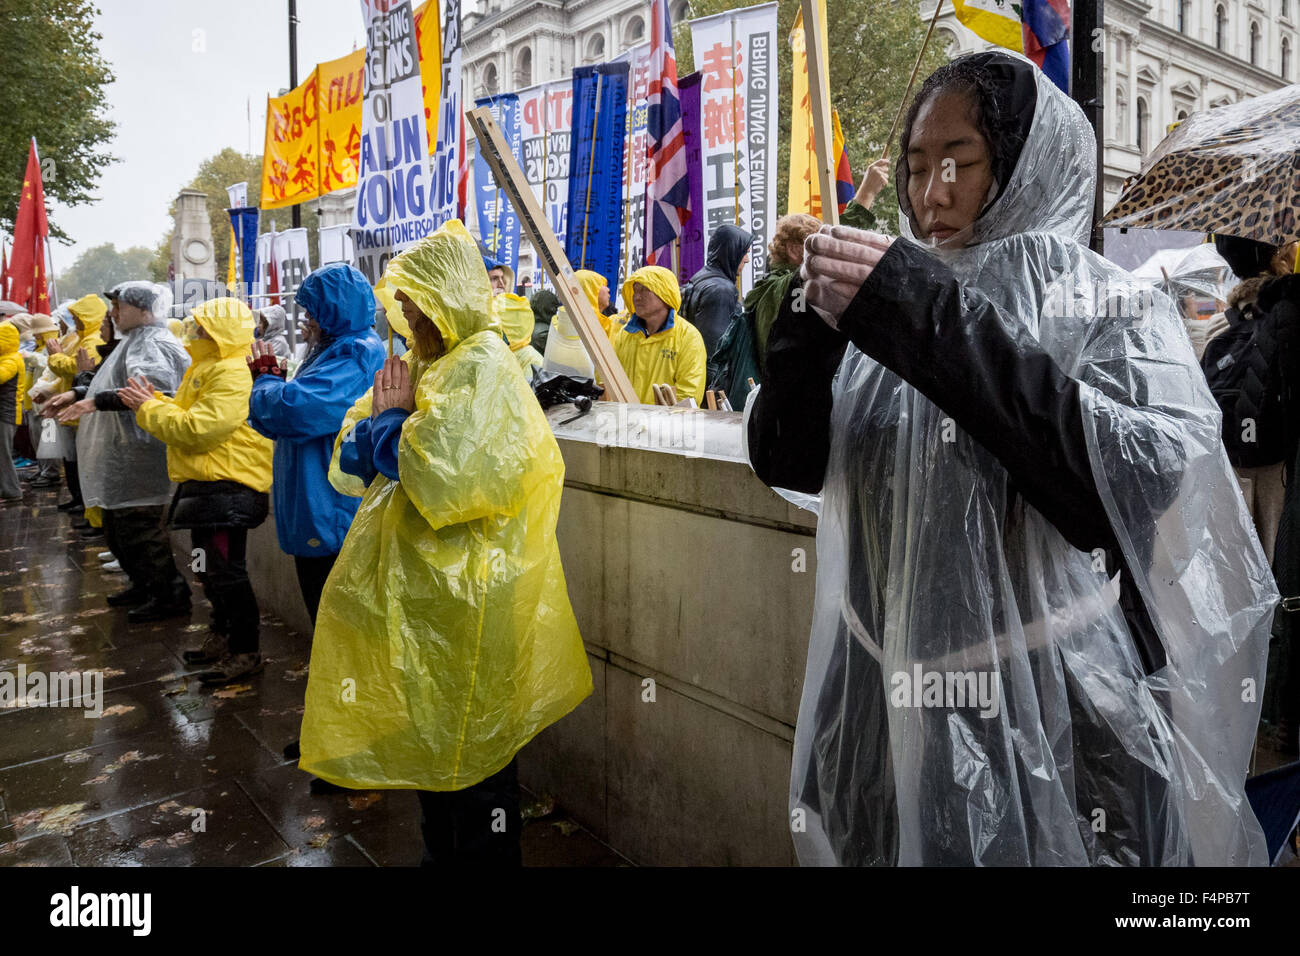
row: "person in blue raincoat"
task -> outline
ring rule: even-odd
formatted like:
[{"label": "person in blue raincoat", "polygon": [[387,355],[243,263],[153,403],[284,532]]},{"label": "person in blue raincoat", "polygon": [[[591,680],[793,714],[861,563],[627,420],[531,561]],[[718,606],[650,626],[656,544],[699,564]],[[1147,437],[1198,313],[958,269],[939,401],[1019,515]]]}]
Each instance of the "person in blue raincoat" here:
[{"label": "person in blue raincoat", "polygon": [[[336,262],[310,273],[297,292],[297,302],[306,313],[307,356],[292,381],[286,381],[270,343],[255,341],[250,362],[255,379],[250,400],[250,424],[262,434],[274,440],[273,495],[276,530],[281,550],[293,556],[304,601],[314,624],[322,590],[359,505],[358,498],[339,494],[327,478],[336,434],[350,406],[367,391],[385,360],[384,346],[372,327],[377,302],[368,283],[358,269]],[[291,757],[296,743],[285,749]]]},{"label": "person in blue raincoat", "polygon": [[255,341],[251,364],[255,380],[250,401],[250,423],[257,431],[275,441],[273,495],[277,537],[282,550],[293,556],[305,603],[314,622],[321,591],[358,506],[357,499],[336,493],[327,477],[335,437],[348,409],[369,387],[385,358],[384,346],[372,328],[376,305],[370,286],[358,269],[336,262],[313,272],[301,285],[296,299],[305,312],[309,352],[293,381],[286,381],[269,345]]}]

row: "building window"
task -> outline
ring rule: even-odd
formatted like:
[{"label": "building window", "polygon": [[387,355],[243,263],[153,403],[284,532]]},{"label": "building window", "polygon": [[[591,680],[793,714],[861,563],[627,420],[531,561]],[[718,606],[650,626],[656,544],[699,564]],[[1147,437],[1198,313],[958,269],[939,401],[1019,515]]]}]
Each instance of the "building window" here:
[{"label": "building window", "polygon": [[1249,60],[1252,66],[1259,66],[1259,52],[1260,30],[1258,23],[1252,22],[1250,26],[1249,55]]},{"label": "building window", "polygon": [[522,89],[532,84],[532,56],[530,47],[524,47],[517,55],[515,75],[515,89]]},{"label": "building window", "polygon": [[1286,80],[1290,80],[1290,66],[1291,48],[1289,39],[1283,38],[1281,46],[1281,77]]},{"label": "building window", "polygon": [[673,4],[670,8],[672,23],[677,24],[683,22],[689,19],[690,11],[690,6],[688,0],[682,0],[680,2]]},{"label": "building window", "polygon": [[1116,105],[1116,118],[1115,137],[1118,143],[1122,145],[1129,143],[1129,137],[1127,113],[1127,100],[1122,88],[1117,90]]},{"label": "building window", "polygon": [[628,21],[625,31],[625,46],[631,47],[642,42],[645,36],[645,27],[643,19],[637,16]]},{"label": "building window", "polygon": [[1225,50],[1226,44],[1227,18],[1226,12],[1224,6],[1220,4],[1216,6],[1215,17],[1215,45],[1217,49],[1221,51]]},{"label": "building window", "polygon": [[601,62],[605,55],[605,39],[604,35],[600,33],[596,33],[589,38],[587,44],[587,52],[586,57],[589,63],[594,63]]},{"label": "building window", "polygon": [[1179,0],[1177,12],[1177,28],[1180,33],[1187,33],[1187,28],[1188,11],[1190,4],[1190,0]]},{"label": "building window", "polygon": [[1179,109],[1177,115],[1177,121],[1181,123],[1186,120],[1188,116],[1188,112],[1184,109]]},{"label": "building window", "polygon": [[1140,153],[1145,154],[1150,145],[1149,138],[1149,110],[1146,99],[1138,97],[1136,106],[1137,122],[1137,146]]},{"label": "building window", "polygon": [[483,78],[483,87],[487,96],[496,95],[499,91],[499,83],[498,72],[495,64],[489,63],[484,67]]}]

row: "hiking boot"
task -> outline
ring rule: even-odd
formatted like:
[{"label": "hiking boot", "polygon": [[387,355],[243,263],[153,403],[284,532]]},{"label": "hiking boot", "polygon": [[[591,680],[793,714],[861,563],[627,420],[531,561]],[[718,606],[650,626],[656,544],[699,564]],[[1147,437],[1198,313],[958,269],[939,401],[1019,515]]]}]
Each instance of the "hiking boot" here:
[{"label": "hiking boot", "polygon": [[139,607],[149,601],[150,597],[148,589],[134,584],[124,590],[108,596],[106,600],[108,605],[112,607]]},{"label": "hiking boot", "polygon": [[[69,499],[56,505],[57,511],[64,512],[70,512],[83,510],[79,502],[73,499]],[[32,487],[44,487],[47,485],[39,485],[39,480],[32,482]],[[48,484],[57,484],[57,481]]]},{"label": "hiking boot", "polygon": [[88,525],[79,529],[77,533],[83,540],[105,535],[102,527],[98,528]]},{"label": "hiking boot", "polygon": [[187,595],[167,599],[151,598],[145,603],[135,608],[128,613],[128,622],[133,623],[143,623],[190,615],[191,611],[191,603]]},{"label": "hiking boot", "polygon": [[182,655],[184,662],[188,665],[199,665],[219,661],[229,654],[228,646],[229,640],[227,635],[214,631],[210,631],[201,645],[197,648],[185,650]]},{"label": "hiking boot", "polygon": [[296,761],[301,758],[300,747],[300,740],[294,740],[283,748],[282,752],[285,759]]},{"label": "hiking boot", "polygon": [[124,573],[119,561],[113,560],[101,565],[101,570],[110,573]]},{"label": "hiking boot", "polygon": [[214,667],[197,675],[201,683],[208,686],[219,686],[262,672],[264,665],[260,653],[226,654]]},{"label": "hiking boot", "polygon": [[89,520],[85,518],[84,513],[79,516],[73,518],[71,522],[71,526],[73,529],[80,530],[91,527]]},{"label": "hiking boot", "polygon": [[312,776],[309,787],[311,795],[324,795],[345,792],[349,789],[337,785],[323,779]]},{"label": "hiking boot", "polygon": [[111,562],[115,560],[115,557],[112,551],[102,551],[97,554],[97,559],[102,562]]}]

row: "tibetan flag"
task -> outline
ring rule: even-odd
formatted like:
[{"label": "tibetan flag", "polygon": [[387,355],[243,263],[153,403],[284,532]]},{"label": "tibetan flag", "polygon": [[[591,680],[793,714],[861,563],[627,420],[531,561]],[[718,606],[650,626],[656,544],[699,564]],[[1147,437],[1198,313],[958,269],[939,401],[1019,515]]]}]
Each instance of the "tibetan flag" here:
[{"label": "tibetan flag", "polygon": [[677,83],[677,73],[670,16],[666,0],[652,0],[651,12],[650,67],[649,94],[647,98],[647,162],[645,244],[647,264],[671,265],[671,248],[691,214],[689,207],[689,179],[686,161],[686,148]]},{"label": "tibetan flag", "polygon": [[1070,36],[1071,10],[1069,0],[1023,0],[1021,11],[1023,22],[1023,52],[1042,69],[1057,87],[1068,94],[1070,77]]},{"label": "tibetan flag", "polygon": [[9,264],[10,298],[33,313],[50,313],[48,294],[46,260],[46,247],[49,231],[40,167],[34,138],[30,141],[29,152],[13,233],[13,254]]},{"label": "tibetan flag", "polygon": [[833,148],[837,158],[836,169],[836,188],[838,211],[843,213],[848,204],[853,198],[856,192],[845,146],[845,140],[837,111],[832,110]]},{"label": "tibetan flag", "polygon": [[1022,0],[1018,4],[1007,0],[953,0],[957,18],[968,28],[987,41],[1025,55],[1043,70],[1056,86],[1068,94],[1069,90],[1070,56],[1069,50],[1071,11],[1069,0]]}]

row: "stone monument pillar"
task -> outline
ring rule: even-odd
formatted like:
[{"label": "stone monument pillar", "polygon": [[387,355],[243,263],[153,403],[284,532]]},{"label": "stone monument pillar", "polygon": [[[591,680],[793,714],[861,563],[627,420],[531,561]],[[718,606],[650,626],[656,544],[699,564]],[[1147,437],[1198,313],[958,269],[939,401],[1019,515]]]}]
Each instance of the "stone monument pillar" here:
[{"label": "stone monument pillar", "polygon": [[185,189],[178,194],[175,204],[174,226],[171,243],[171,259],[177,278],[183,275],[187,278],[215,280],[216,274],[211,225],[207,209],[207,195],[201,191]]}]

